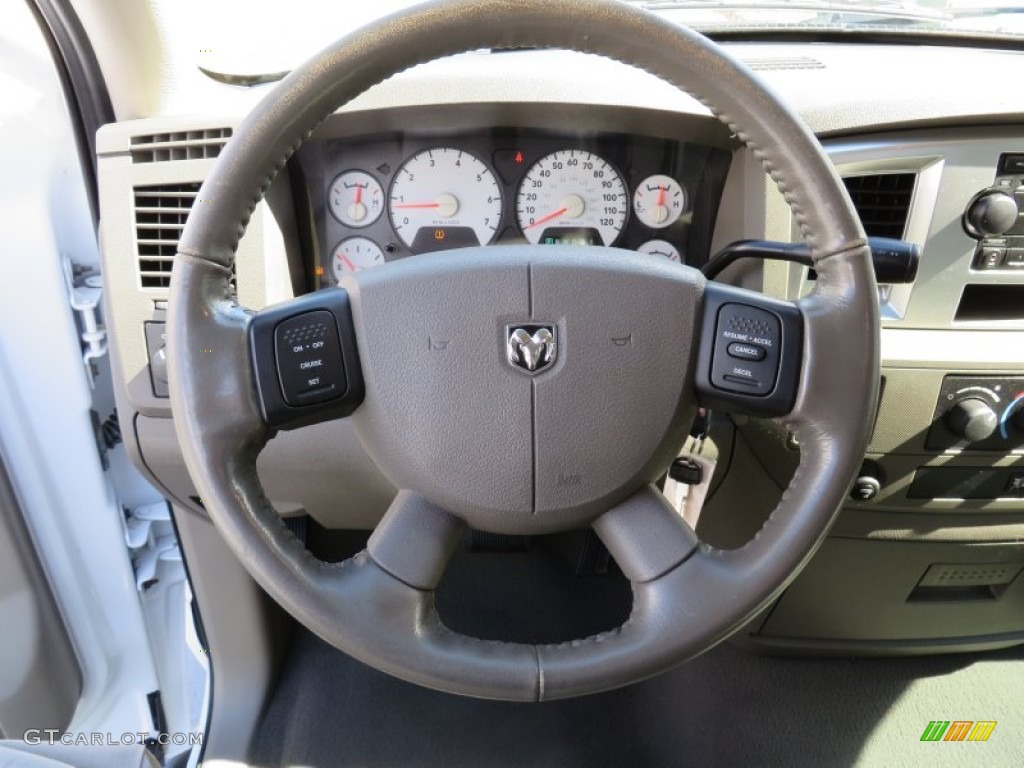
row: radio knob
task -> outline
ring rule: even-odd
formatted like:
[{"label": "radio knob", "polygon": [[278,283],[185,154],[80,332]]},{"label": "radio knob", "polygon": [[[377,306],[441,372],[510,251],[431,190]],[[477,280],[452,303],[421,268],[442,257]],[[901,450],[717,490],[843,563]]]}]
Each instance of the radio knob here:
[{"label": "radio knob", "polygon": [[1013,227],[1017,221],[1019,211],[1015,199],[1010,195],[1000,191],[991,191],[983,194],[975,199],[968,208],[965,217],[965,227],[970,235],[977,237],[985,237],[1002,235]]},{"label": "radio knob", "polygon": [[991,436],[995,431],[998,425],[998,416],[987,402],[979,398],[967,398],[955,404],[948,412],[945,419],[947,427],[954,433],[964,438],[970,443],[980,442]]}]

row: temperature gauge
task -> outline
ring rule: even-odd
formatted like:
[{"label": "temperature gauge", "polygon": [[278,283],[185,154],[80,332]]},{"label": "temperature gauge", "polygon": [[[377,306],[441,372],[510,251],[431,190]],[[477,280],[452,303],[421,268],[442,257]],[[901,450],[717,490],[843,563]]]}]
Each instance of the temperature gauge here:
[{"label": "temperature gauge", "polygon": [[657,229],[667,227],[677,221],[685,209],[686,201],[685,192],[678,182],[666,175],[653,175],[642,181],[635,191],[633,201],[634,210],[639,220],[648,227]]},{"label": "temperature gauge", "polygon": [[348,227],[357,228],[368,226],[378,219],[383,210],[383,190],[379,182],[368,173],[356,169],[341,174],[332,182],[329,192],[329,203],[331,211],[340,222]]},{"label": "temperature gauge", "polygon": [[332,258],[332,267],[335,278],[340,281],[345,274],[359,271],[383,265],[385,261],[382,249],[373,241],[363,237],[353,237],[343,241],[335,248]]},{"label": "temperature gauge", "polygon": [[673,262],[681,263],[681,255],[677,248],[670,243],[664,240],[651,240],[644,243],[637,248],[638,252],[650,255],[658,256],[666,258]]}]

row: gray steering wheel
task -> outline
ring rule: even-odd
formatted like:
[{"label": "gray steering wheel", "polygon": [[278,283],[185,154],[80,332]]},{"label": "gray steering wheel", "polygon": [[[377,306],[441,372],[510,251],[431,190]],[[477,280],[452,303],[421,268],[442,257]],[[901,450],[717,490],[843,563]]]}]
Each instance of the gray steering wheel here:
[{"label": "gray steering wheel", "polygon": [[[174,421],[189,471],[216,527],[249,572],[293,617],[332,645],[385,672],[431,688],[485,698],[532,701],[588,694],[648,678],[713,646],[774,598],[810,557],[831,523],[864,455],[879,383],[877,298],[866,238],[833,166],[808,128],[753,74],[706,38],[615,0],[456,0],[423,5],[379,21],[334,44],[288,76],[245,120],[206,179],[182,236],[173,272],[168,322],[169,383]],[[646,70],[699,98],[758,156],[792,208],[819,275],[812,294],[793,304],[707,281],[694,269],[620,250],[518,245],[424,255],[349,277],[341,286],[253,314],[230,299],[229,280],[236,247],[257,202],[286,161],[325,116],[397,71],[437,58],[479,48],[553,47],[600,54]],[[489,642],[453,633],[437,618],[432,593],[466,524],[485,531],[528,535],[592,525],[633,585],[633,610],[626,624],[599,635],[552,646]],[[800,468],[762,531],[742,549],[722,552],[702,543],[652,485],[674,457],[699,404],[781,419],[801,442]],[[339,565],[315,559],[286,528],[259,486],[255,458],[276,431],[350,414],[369,456],[401,491],[362,553]],[[280,338],[291,333],[325,340],[330,391],[299,403],[282,395]],[[726,346],[737,338],[758,341],[767,352],[761,367],[731,368]],[[427,337],[449,341],[437,351]]]}]

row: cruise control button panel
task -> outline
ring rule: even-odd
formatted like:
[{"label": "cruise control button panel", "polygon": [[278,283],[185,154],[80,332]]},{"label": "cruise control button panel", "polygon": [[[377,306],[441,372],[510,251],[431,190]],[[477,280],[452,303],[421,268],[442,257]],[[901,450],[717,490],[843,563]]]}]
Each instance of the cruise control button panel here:
[{"label": "cruise control button panel", "polygon": [[342,288],[330,288],[278,305],[266,308],[254,316],[250,325],[250,348],[257,388],[265,423],[276,428],[293,428],[350,414],[362,400],[364,390],[348,296]]},{"label": "cruise control button panel", "polygon": [[727,303],[719,309],[716,325],[715,354],[713,359],[711,379],[713,385],[721,389],[761,396],[767,395],[774,389],[778,373],[779,351],[781,344],[781,324],[779,318],[771,312],[745,304]]},{"label": "cruise control button panel", "polygon": [[337,328],[333,315],[325,310],[318,310],[293,317],[280,323],[275,330],[275,345],[278,373],[285,402],[292,406],[302,406],[324,402],[341,396],[346,388],[346,376]]},{"label": "cruise control button panel", "polygon": [[701,405],[759,416],[783,415],[791,410],[796,397],[802,351],[803,319],[796,305],[720,284],[710,283],[706,292],[701,343],[696,382]]}]

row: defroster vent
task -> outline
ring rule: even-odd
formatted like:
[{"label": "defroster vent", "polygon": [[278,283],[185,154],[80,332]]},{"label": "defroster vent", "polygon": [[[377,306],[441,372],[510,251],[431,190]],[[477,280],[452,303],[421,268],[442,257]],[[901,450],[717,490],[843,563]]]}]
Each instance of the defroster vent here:
[{"label": "defroster vent", "polygon": [[131,155],[133,163],[143,163],[216,158],[232,133],[231,128],[215,128],[211,129],[194,130],[135,136],[131,140]]},{"label": "defroster vent", "polygon": [[889,173],[883,174],[851,176],[843,179],[867,234],[873,236],[900,239],[904,238],[916,177],[914,173]]}]

